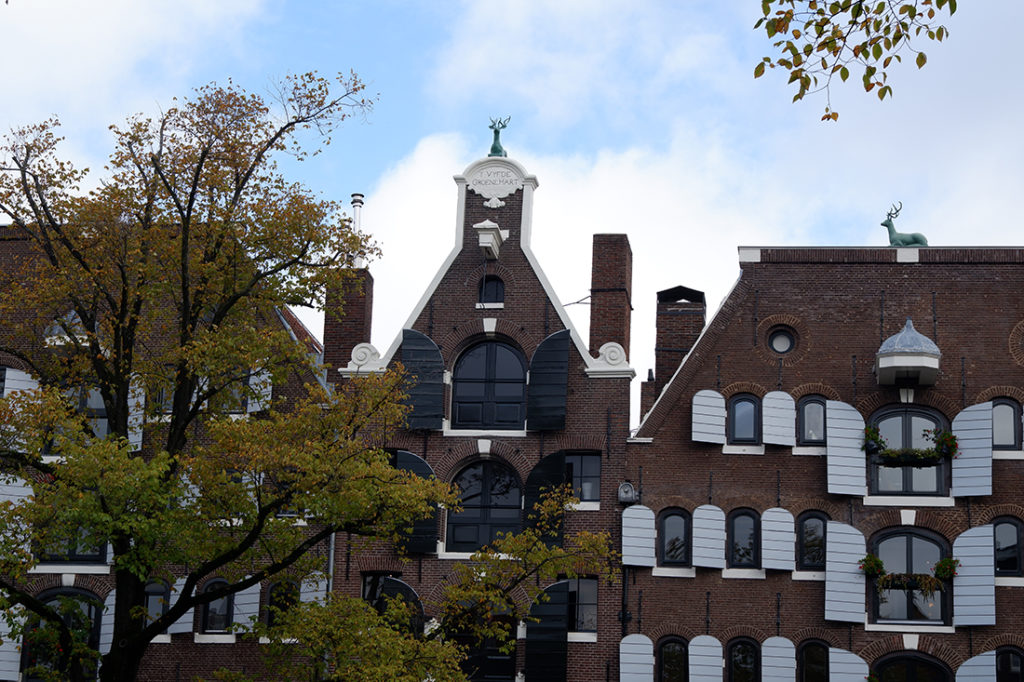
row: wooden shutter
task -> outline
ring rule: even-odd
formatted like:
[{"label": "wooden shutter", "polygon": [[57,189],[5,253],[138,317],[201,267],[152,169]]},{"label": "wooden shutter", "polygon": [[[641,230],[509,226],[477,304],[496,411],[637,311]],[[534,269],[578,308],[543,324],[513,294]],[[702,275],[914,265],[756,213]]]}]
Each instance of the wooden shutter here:
[{"label": "wooden shutter", "polygon": [[140,376],[134,375],[130,383],[129,392],[128,439],[132,453],[142,449],[146,393],[144,384]]},{"label": "wooden shutter", "polygon": [[714,637],[707,635],[702,635],[692,639],[689,644],[688,651],[689,682],[722,682],[723,676],[723,655],[722,644]]},{"label": "wooden shutter", "polygon": [[622,515],[622,564],[630,566],[640,566],[651,567],[655,566],[655,515],[652,510],[642,505],[636,505],[625,508]]},{"label": "wooden shutter", "polygon": [[640,634],[633,634],[625,637],[620,641],[619,650],[619,656],[620,682],[652,682],[654,677],[654,666],[655,660],[652,641],[647,636]]},{"label": "wooden shutter", "polygon": [[111,589],[104,601],[103,610],[101,615],[98,651],[101,656],[109,653],[113,640],[116,590]]},{"label": "wooden shutter", "polygon": [[859,561],[866,555],[866,543],[863,533],[849,525],[831,520],[827,522],[826,548],[825,620],[852,622],[863,624],[865,620],[865,578],[859,567]]},{"label": "wooden shutter", "polygon": [[35,390],[38,386],[38,381],[26,372],[12,368],[6,368],[3,389],[3,397],[9,397],[16,392],[28,390]]},{"label": "wooden shutter", "polygon": [[772,508],[765,511],[761,517],[762,559],[762,567],[766,569],[785,570],[790,571],[794,570],[796,540],[794,518],[791,512],[782,508]]},{"label": "wooden shutter", "polygon": [[711,505],[702,505],[694,510],[692,520],[692,565],[713,568],[725,568],[725,543],[726,539],[725,524],[725,514],[719,507]]},{"label": "wooden shutter", "polygon": [[537,602],[530,608],[530,616],[536,620],[527,623],[526,634],[525,677],[532,682],[565,682],[567,673],[567,635],[569,628],[568,604],[569,600],[569,585],[567,581],[561,581],[547,588],[545,592],[549,599],[545,602]]},{"label": "wooden shutter", "polygon": [[[10,628],[5,618],[0,617],[0,638],[2,642],[0,646],[0,680],[16,681],[20,679],[21,649],[21,640],[11,638],[10,633]],[[23,615],[18,619],[23,621]]]},{"label": "wooden shutter", "polygon": [[856,409],[844,402],[828,400],[826,404],[826,421],[828,425],[828,432],[826,448],[828,489],[828,493],[861,496],[866,495],[866,455],[862,448],[864,437],[864,419]]},{"label": "wooden shutter", "polygon": [[[542,459],[531,471],[526,480],[524,494],[524,514],[527,527],[536,527],[536,516],[535,506],[540,500],[545,491],[549,491],[566,483],[565,476],[566,470],[563,450]],[[547,535],[542,539],[550,546],[561,546],[563,532],[556,535]]]},{"label": "wooden shutter", "polygon": [[322,574],[318,573],[306,577],[301,581],[300,592],[300,602],[322,602],[325,600],[328,583],[326,576]]},{"label": "wooden shutter", "polygon": [[996,672],[997,657],[995,651],[988,651],[970,658],[962,663],[956,672],[956,682],[997,682]]},{"label": "wooden shutter", "polygon": [[[33,493],[31,486],[25,480],[13,475],[9,474],[0,473],[0,503],[4,502],[8,502],[15,506]],[[30,550],[30,539],[25,535],[23,546],[27,551]],[[7,529],[0,529],[0,535],[5,535],[10,531]],[[7,536],[15,540],[17,536]],[[0,617],[0,622],[2,622],[2,617]]]},{"label": "wooden shutter", "polygon": [[953,545],[953,556],[961,561],[957,574],[953,579],[953,625],[996,625],[996,613],[994,569],[994,530],[992,525],[984,525],[967,530],[955,539]]},{"label": "wooden shutter", "polygon": [[253,413],[269,409],[271,403],[273,387],[272,378],[269,372],[265,370],[261,370],[256,372],[251,373],[248,380],[248,390],[246,408],[247,413]]},{"label": "wooden shutter", "polygon": [[566,329],[550,335],[539,344],[530,363],[527,402],[527,430],[556,430],[565,429],[570,338],[570,331]]},{"label": "wooden shutter", "polygon": [[[415,520],[410,528],[404,535],[402,541],[405,551],[419,554],[436,553],[438,540],[437,519],[437,508],[434,504],[433,512],[429,517]],[[424,479],[434,479],[434,472],[427,462],[413,453],[399,449],[394,456],[394,466],[399,469],[411,472]]]},{"label": "wooden shutter", "polygon": [[726,444],[726,409],[724,396],[713,390],[701,390],[694,395],[692,403],[692,441],[701,442]]},{"label": "wooden shutter", "polygon": [[[194,614],[194,608],[189,608],[180,618],[169,626],[166,631],[170,634],[185,633],[193,632]],[[182,595],[181,592],[184,586],[186,578],[178,578],[173,586],[171,599],[175,601],[169,606],[173,606]]]},{"label": "wooden shutter", "polygon": [[761,648],[762,682],[794,682],[796,674],[796,655],[794,643],[783,637],[776,636],[766,639],[762,644]]},{"label": "wooden shutter", "polygon": [[958,440],[960,453],[952,462],[952,496],[992,495],[992,402],[986,402],[971,406],[960,412],[953,420],[952,429]]},{"label": "wooden shutter", "polygon": [[251,628],[259,615],[261,588],[260,584],[259,583],[243,589],[233,595],[233,623],[243,626],[247,628]]},{"label": "wooden shutter", "polygon": [[415,377],[415,384],[407,389],[407,403],[412,409],[407,419],[409,429],[441,429],[444,416],[444,362],[439,348],[428,336],[411,329],[404,329],[401,350],[401,360],[410,376]]},{"label": "wooden shutter", "polygon": [[775,391],[767,393],[762,401],[762,441],[767,444],[774,444],[792,447],[795,445],[795,431],[796,413],[795,402],[790,394],[780,391]]},{"label": "wooden shutter", "polygon": [[829,651],[829,682],[864,682],[869,673],[869,668],[867,663],[857,655],[847,650],[831,647]]}]

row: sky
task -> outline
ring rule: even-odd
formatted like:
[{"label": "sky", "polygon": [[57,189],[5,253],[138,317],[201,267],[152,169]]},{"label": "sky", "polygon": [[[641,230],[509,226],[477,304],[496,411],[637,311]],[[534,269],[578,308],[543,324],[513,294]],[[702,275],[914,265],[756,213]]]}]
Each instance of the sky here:
[{"label": "sky", "polygon": [[[738,278],[738,246],[885,246],[889,242],[881,222],[892,203],[903,202],[897,230],[924,233],[932,245],[1022,245],[1019,198],[1024,190],[1024,137],[1019,119],[1024,92],[1016,28],[1024,23],[1024,4],[1014,0],[959,3],[946,43],[927,45],[928,65],[919,71],[908,62],[889,74],[894,96],[884,102],[863,92],[855,76],[830,94],[839,123],[822,123],[823,95],[792,104],[793,90],[778,71],[754,80],[753,66],[772,49],[767,37],[752,28],[761,11],[757,0],[520,0],[504,3],[439,0],[216,0],[104,0],[11,0],[0,8],[5,57],[0,72],[0,132],[57,115],[63,124],[65,154],[99,181],[112,142],[107,128],[138,112],[155,115],[195,87],[229,80],[261,94],[289,72],[359,73],[375,103],[372,112],[345,121],[324,154],[285,168],[290,176],[326,197],[346,201],[354,191],[366,195],[362,223],[384,252],[370,267],[375,279],[373,344],[384,353],[454,243],[457,188],[451,177],[490,150],[489,118],[512,117],[501,139],[508,153],[537,177],[532,248],[584,340],[588,334],[589,296],[592,234],[628,233],[634,256],[632,363],[641,381],[653,365],[656,291],[680,285],[706,292],[710,316]],[[303,317],[318,335],[322,321],[311,311]]]}]

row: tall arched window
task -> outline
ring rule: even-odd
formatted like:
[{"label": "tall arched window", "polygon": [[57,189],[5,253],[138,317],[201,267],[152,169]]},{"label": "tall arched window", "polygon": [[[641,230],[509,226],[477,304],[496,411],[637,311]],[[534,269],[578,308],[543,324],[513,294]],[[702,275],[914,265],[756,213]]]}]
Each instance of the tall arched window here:
[{"label": "tall arched window", "polygon": [[1022,446],[1021,431],[1022,433],[1021,406],[1018,401],[1007,398],[1000,398],[993,401],[992,418],[992,445],[994,450],[1020,450]]},{"label": "tall arched window", "polygon": [[797,415],[797,444],[803,446],[821,446],[826,444],[826,399],[819,395],[812,395],[801,398],[798,404]]},{"label": "tall arched window", "polygon": [[453,374],[453,394],[452,427],[458,429],[480,429],[519,430],[524,428],[526,393],[526,364],[523,355],[508,343],[488,341],[471,347],[456,362]]},{"label": "tall arched window", "polygon": [[456,476],[454,483],[459,489],[461,511],[448,513],[446,547],[448,551],[463,552],[472,552],[491,542],[501,533],[514,533],[519,531],[521,526],[521,489],[518,477],[512,469],[494,460],[482,460],[467,466]]},{"label": "tall arched window", "polygon": [[877,621],[910,621],[940,623],[948,621],[949,610],[948,595],[952,592],[950,584],[930,592],[915,583],[914,574],[932,575],[935,562],[950,555],[945,542],[937,535],[918,529],[912,530],[901,530],[885,533],[874,542],[874,552],[883,562],[890,581],[875,589],[874,606]]},{"label": "tall arched window", "polygon": [[730,398],[728,405],[727,422],[728,444],[761,444],[761,402],[759,398],[751,394],[740,394]]},{"label": "tall arched window", "polygon": [[479,303],[500,303],[504,302],[505,289],[503,280],[495,275],[485,275],[481,280],[479,286]]},{"label": "tall arched window", "polygon": [[663,639],[658,643],[656,654],[656,682],[688,682],[688,665],[687,644],[686,640],[675,636],[670,636]]},{"label": "tall arched window", "polygon": [[728,543],[728,567],[733,568],[759,568],[761,560],[760,543],[760,519],[758,513],[749,509],[740,509],[730,513],[727,525]]},{"label": "tall arched window", "polygon": [[294,582],[285,580],[271,585],[268,590],[266,616],[266,624],[272,627],[281,623],[283,615],[300,601],[300,587]]},{"label": "tall arched window", "polygon": [[1024,563],[1022,555],[1022,524],[1020,520],[1013,517],[1002,517],[994,520],[994,548],[995,576],[1021,576],[1024,572]]},{"label": "tall arched window", "polygon": [[760,645],[754,640],[746,637],[733,640],[728,644],[726,661],[728,682],[760,682],[761,678],[760,651]]},{"label": "tall arched window", "polygon": [[150,621],[158,619],[167,611],[170,601],[170,586],[164,580],[150,580],[144,587],[147,616]]},{"label": "tall arched window", "polygon": [[[942,460],[930,466],[896,463],[879,455],[873,455],[871,459],[871,493],[882,495],[947,495],[949,487],[949,471],[948,460]],[[938,412],[920,407],[900,407],[886,408],[876,414],[871,420],[889,450],[912,449],[933,449],[934,445],[927,435],[927,431],[949,428],[944,419]]]},{"label": "tall arched window", "polygon": [[801,514],[797,520],[797,570],[820,571],[825,569],[826,563],[826,533],[828,517],[824,513],[817,511],[808,511]]},{"label": "tall arched window", "polygon": [[671,566],[688,566],[690,562],[690,534],[691,527],[689,514],[681,509],[669,509],[662,512],[658,529],[658,537],[659,559],[662,565]]},{"label": "tall arched window", "polygon": [[[227,632],[233,621],[233,595],[228,594],[203,605],[201,627],[203,633],[222,633]],[[203,589],[203,593],[209,593],[227,586],[227,581],[216,579],[208,582]]]},{"label": "tall arched window", "polygon": [[1000,647],[996,652],[996,682],[1024,682],[1024,653],[1016,647]]},{"label": "tall arched window", "polygon": [[797,651],[797,682],[829,682],[829,645],[821,640],[807,640],[800,645]]},{"label": "tall arched window", "polygon": [[[40,593],[37,598],[48,606],[57,610],[63,621],[72,631],[76,641],[93,649],[99,647],[101,602],[94,594],[79,589],[65,588]],[[25,682],[35,682],[46,679],[51,679],[59,653],[55,648],[58,644],[56,629],[33,615],[26,625],[21,664]],[[95,675],[94,666],[90,665],[85,676]]]}]

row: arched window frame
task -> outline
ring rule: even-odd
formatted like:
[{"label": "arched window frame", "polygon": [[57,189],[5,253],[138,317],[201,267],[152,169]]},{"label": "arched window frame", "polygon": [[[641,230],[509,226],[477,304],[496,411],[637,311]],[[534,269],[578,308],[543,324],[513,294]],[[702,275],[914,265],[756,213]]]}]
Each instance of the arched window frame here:
[{"label": "arched window frame", "polygon": [[[1022,429],[1021,404],[1013,399],[1004,397],[993,400],[992,415],[992,428],[993,436],[992,449],[1006,451],[1020,451],[1022,447]],[[1004,419],[1009,422],[1003,425],[1001,430],[1009,429],[1011,437],[1006,439],[997,440],[997,430],[1000,426],[997,422]]]},{"label": "arched window frame", "polygon": [[[684,638],[673,635],[665,637],[658,641],[656,649],[656,673],[655,678],[656,682],[688,682],[688,643]],[[679,661],[670,662],[666,660],[670,647],[677,650],[670,655],[681,657],[681,667],[678,667]],[[666,663],[675,663],[671,667]]]},{"label": "arched window frame", "polygon": [[482,277],[479,283],[479,303],[486,304],[499,304],[504,302],[505,294],[505,288],[503,280],[496,275],[488,274]]},{"label": "arched window frame", "polygon": [[[727,442],[731,445],[760,445],[762,436],[762,422],[761,400],[753,394],[743,393],[730,397],[728,401],[727,418]],[[751,409],[750,416],[751,422],[748,430],[744,420],[743,425],[738,415],[743,405],[749,405]],[[741,425],[744,429],[740,430]]]},{"label": "arched window frame", "polygon": [[[749,680],[760,681],[761,677],[761,651],[760,644],[754,639],[747,637],[740,637],[730,641],[726,648],[726,682],[745,682]],[[748,648],[753,656],[751,675],[742,674],[738,666],[741,662],[739,658],[742,648]]]},{"label": "arched window frame", "polygon": [[[233,622],[234,603],[232,594],[229,594],[202,605],[201,632],[215,634],[227,633]],[[203,586],[203,595],[228,585],[227,581],[220,579],[212,579]],[[221,607],[223,622],[218,622],[216,618],[218,614],[213,613],[215,605]]]},{"label": "arched window frame", "polygon": [[158,579],[151,579],[145,585],[144,590],[147,615],[150,622],[162,617],[169,607],[170,601],[170,586],[166,581]]},{"label": "arched window frame", "polygon": [[[885,602],[875,582],[871,582],[872,622],[919,622],[925,624],[948,624],[951,618],[952,608],[952,580],[947,580],[942,589],[935,592],[928,598],[940,600],[938,618],[915,619],[881,618],[880,608],[883,603],[895,604],[894,600],[900,597],[894,593],[903,591],[906,602],[906,611],[909,617],[918,589],[890,589]],[[913,539],[919,539],[937,546],[939,559],[951,557],[949,545],[943,537],[926,529],[914,527],[900,527],[881,532],[871,540],[871,552],[885,560],[881,547],[885,541],[899,537],[907,537],[905,560],[908,569],[907,573],[917,573],[932,574],[931,566],[921,565],[915,570],[916,559]],[[898,573],[890,560],[890,565],[886,567],[888,573]]]},{"label": "arched window frame", "polygon": [[1004,646],[996,649],[996,682],[1024,682],[1024,650],[1014,646]]},{"label": "arched window frame", "polygon": [[[797,682],[829,682],[829,650],[830,646],[827,642],[817,639],[811,639],[802,641],[797,649]],[[813,650],[823,650],[824,655],[823,660],[824,670],[811,670],[808,660],[808,653]]]},{"label": "arched window frame", "polygon": [[[761,567],[761,530],[760,515],[752,509],[743,508],[731,511],[727,520],[727,564],[729,568],[757,569]],[[744,556],[745,552],[737,545],[737,539],[736,524],[738,520],[744,518],[750,518],[752,523],[752,537],[749,557]]]},{"label": "arched window frame", "polygon": [[[949,496],[951,469],[948,459],[940,459],[935,465],[926,467],[907,465],[892,465],[883,461],[879,455],[872,455],[869,460],[870,466],[869,487],[872,495],[896,496]],[[921,406],[895,405],[883,408],[871,416],[870,425],[876,427],[893,417],[901,417],[900,430],[902,439],[900,443],[887,442],[887,446],[894,449],[915,446],[914,419],[919,418],[928,420],[934,425],[931,427],[949,431],[949,423],[942,414],[932,409]],[[882,474],[888,469],[899,469],[902,477],[899,489],[884,488],[881,478]],[[932,488],[928,488],[919,482],[921,472],[934,469],[936,486]],[[922,442],[919,438],[916,442],[921,446]]]},{"label": "arched window frame", "polygon": [[887,668],[900,665],[907,666],[903,675],[899,679],[909,682],[922,682],[925,678],[930,682],[936,678],[932,675],[919,679],[917,673],[919,667],[925,666],[945,676],[948,681],[952,682],[954,678],[946,665],[936,659],[921,653],[908,651],[902,651],[887,655],[878,660],[872,667],[872,672],[884,680],[884,673]]},{"label": "arched window frame", "polygon": [[[521,510],[522,506],[523,487],[515,470],[501,461],[493,459],[473,461],[461,469],[453,479],[453,484],[460,488],[460,502],[463,509],[459,512],[448,511],[446,529],[445,545],[448,552],[473,552],[488,544],[496,537],[498,532],[506,533],[517,532],[522,528]],[[480,504],[467,504],[463,496],[468,487],[459,482],[465,476],[471,476],[470,469],[480,468]],[[500,474],[510,485],[508,493],[515,489],[515,498],[500,504],[491,503],[495,493],[494,486],[501,481],[495,478]],[[456,538],[461,527],[475,526],[477,530],[477,542],[468,542]]]},{"label": "arched window frame", "polygon": [[[1024,538],[1024,523],[1019,518],[1006,516],[1008,517],[999,517],[993,520],[994,554],[994,569],[996,577],[1019,577],[1024,575],[1024,546],[1022,542]],[[1000,527],[1008,527],[1013,529],[1015,544],[1014,551],[1002,550],[1003,557],[1000,557]],[[1009,564],[1011,559],[1014,565]]]},{"label": "arched window frame", "polygon": [[[527,363],[524,355],[519,349],[507,342],[498,340],[487,340],[468,347],[456,360],[452,374],[452,396],[451,429],[500,430],[521,430],[525,428]],[[468,367],[469,360],[481,351],[484,355],[481,368]]]},{"label": "arched window frame", "polygon": [[[830,519],[824,512],[813,510],[802,512],[797,518],[796,525],[797,544],[796,549],[796,570],[813,571],[824,571],[826,566],[825,555],[827,548],[827,524]],[[821,551],[820,561],[809,556],[808,541],[805,524],[809,521],[819,521],[821,525],[820,547]]]},{"label": "arched window frame", "polygon": [[[692,559],[691,547],[692,543],[692,516],[686,511],[679,508],[667,508],[660,513],[658,520],[658,560],[660,565],[669,566],[690,566]],[[677,536],[671,535],[666,527],[669,521],[677,519],[683,524],[684,535],[682,548],[677,551],[669,552],[669,540]]]},{"label": "arched window frame", "polygon": [[301,589],[298,583],[288,580],[283,580],[271,584],[267,589],[267,602],[264,614],[264,621],[269,628],[280,624],[280,620],[287,611],[300,602],[301,598]]},{"label": "arched window frame", "polygon": [[[825,446],[827,441],[826,397],[819,395],[809,395],[803,397],[798,401],[797,410],[797,446]],[[809,427],[817,420],[808,418],[808,410],[813,408],[820,408],[820,437],[816,434],[807,432]]]},{"label": "arched window frame", "polygon": [[[85,607],[85,616],[90,619],[91,625],[86,644],[93,649],[99,648],[101,620],[103,605],[102,601],[94,593],[78,588],[69,587],[47,590],[37,595],[37,599],[47,605],[55,604],[61,597],[66,597],[76,600]],[[30,639],[30,633],[38,630],[38,620],[30,622],[25,629],[26,636],[22,646],[21,670],[23,673],[31,667],[38,665],[31,650]],[[23,682],[36,682],[42,678],[33,675],[23,674]],[[30,624],[35,621],[35,625]]]}]

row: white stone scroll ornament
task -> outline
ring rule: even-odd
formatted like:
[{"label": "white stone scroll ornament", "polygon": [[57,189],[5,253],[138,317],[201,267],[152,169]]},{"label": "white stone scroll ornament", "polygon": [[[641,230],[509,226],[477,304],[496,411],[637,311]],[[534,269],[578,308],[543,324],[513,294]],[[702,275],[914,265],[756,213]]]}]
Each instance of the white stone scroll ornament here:
[{"label": "white stone scroll ornament", "polygon": [[478,166],[467,181],[468,188],[485,198],[484,206],[495,209],[505,205],[502,199],[522,188],[524,184],[524,179],[517,170],[508,163],[497,159],[492,162],[486,162]]},{"label": "white stone scroll ornament", "polygon": [[339,368],[340,373],[346,376],[350,376],[362,374],[383,372],[387,367],[381,362],[380,355],[376,348],[370,343],[360,343],[353,348],[351,355],[352,359],[345,368]]}]

